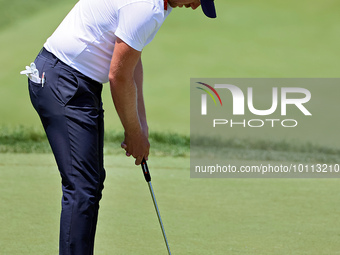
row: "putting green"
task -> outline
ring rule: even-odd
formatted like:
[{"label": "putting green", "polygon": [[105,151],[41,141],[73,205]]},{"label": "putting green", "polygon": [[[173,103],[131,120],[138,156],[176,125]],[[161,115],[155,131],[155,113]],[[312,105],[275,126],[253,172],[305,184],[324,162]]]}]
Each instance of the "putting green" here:
[{"label": "putting green", "polygon": [[[171,249],[173,254],[214,254],[271,255],[275,254],[314,255],[339,254],[339,227],[338,215],[340,210],[338,189],[340,180],[336,179],[189,179],[189,158],[151,157],[149,163],[153,186]],[[2,254],[20,255],[29,254],[57,254],[58,246],[58,232],[60,201],[60,183],[59,176],[52,154],[0,154],[1,213],[0,218],[0,249]],[[100,212],[96,241],[96,254],[155,254],[166,254],[166,249],[147,185],[139,167],[134,166],[132,159],[124,156],[106,155],[105,160],[107,175]]]}]

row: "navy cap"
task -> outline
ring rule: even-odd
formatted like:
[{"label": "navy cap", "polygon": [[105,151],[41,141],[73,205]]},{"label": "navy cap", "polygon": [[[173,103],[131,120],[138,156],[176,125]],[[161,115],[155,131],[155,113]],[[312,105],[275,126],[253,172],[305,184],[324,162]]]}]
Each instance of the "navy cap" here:
[{"label": "navy cap", "polygon": [[214,0],[200,0],[202,9],[205,15],[210,18],[216,18],[216,12],[214,2]]}]

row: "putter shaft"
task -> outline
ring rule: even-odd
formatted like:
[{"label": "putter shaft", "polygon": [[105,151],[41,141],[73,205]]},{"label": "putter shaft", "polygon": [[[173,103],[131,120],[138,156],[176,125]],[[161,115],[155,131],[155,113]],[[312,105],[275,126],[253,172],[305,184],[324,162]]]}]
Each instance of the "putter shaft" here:
[{"label": "putter shaft", "polygon": [[154,205],[158,218],[162,231],[163,236],[166,244],[169,255],[171,255],[170,248],[166,237],[165,230],[163,225],[158,207],[156,200],[151,182],[151,176],[149,171],[148,166],[145,160],[144,158],[141,165],[145,179],[148,184],[149,188],[152,198]]},{"label": "putter shaft", "polygon": [[156,200],[153,190],[151,182],[152,181],[148,182],[149,189],[152,197],[155,209],[157,213],[158,218],[162,231],[165,243],[166,243],[167,248],[169,255],[171,255],[170,249],[165,232],[165,231],[160,214]]}]

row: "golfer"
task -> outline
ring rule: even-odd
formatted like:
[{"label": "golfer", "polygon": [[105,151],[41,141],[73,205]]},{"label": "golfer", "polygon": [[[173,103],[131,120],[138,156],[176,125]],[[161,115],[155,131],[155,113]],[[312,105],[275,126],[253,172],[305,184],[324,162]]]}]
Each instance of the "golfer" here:
[{"label": "golfer", "polygon": [[149,154],[148,128],[143,98],[143,71],[141,57],[142,50],[154,37],[164,21],[174,7],[188,7],[195,9],[201,5],[204,12],[208,17],[216,17],[213,0],[80,0],[74,7],[47,41],[34,62],[34,69],[39,71],[38,77],[29,76],[29,90],[31,101],[41,120],[56,160],[62,180],[62,207],[60,223],[59,255],[88,255],[93,254],[99,204],[102,194],[105,172],[103,164],[103,141],[104,131],[102,102],[101,98],[102,84],[109,82],[115,107],[125,131],[125,138],[121,145],[127,156],[134,156],[136,165],[140,164],[143,158],[147,159]]}]

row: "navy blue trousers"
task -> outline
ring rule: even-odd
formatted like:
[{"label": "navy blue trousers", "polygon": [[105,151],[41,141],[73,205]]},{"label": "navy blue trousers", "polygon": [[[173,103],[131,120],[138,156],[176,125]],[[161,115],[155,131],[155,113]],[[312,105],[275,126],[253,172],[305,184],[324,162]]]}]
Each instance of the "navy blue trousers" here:
[{"label": "navy blue trousers", "polygon": [[60,172],[62,183],[62,207],[60,223],[60,242],[59,255],[88,255],[93,254],[94,242],[100,200],[102,196],[103,185],[105,177],[105,171],[103,165],[103,141],[104,131],[102,102],[101,98],[102,84],[96,82],[57,59],[54,55],[43,49],[36,58],[35,63],[41,75],[44,71],[46,80],[44,85],[29,81],[29,90],[31,101],[41,120],[54,155]]}]

